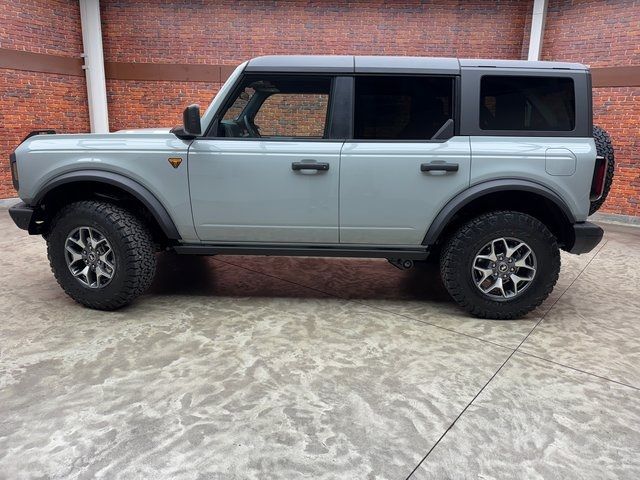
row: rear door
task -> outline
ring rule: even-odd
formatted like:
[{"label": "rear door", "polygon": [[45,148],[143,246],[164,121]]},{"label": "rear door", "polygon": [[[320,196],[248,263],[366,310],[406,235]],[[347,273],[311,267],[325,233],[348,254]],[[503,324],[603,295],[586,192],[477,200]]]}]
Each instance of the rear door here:
[{"label": "rear door", "polygon": [[345,143],[341,155],[340,194],[340,243],[392,245],[420,245],[429,226],[442,207],[455,195],[469,186],[470,170],[470,138],[456,135],[456,77],[441,75],[357,75],[355,79],[353,138]]}]

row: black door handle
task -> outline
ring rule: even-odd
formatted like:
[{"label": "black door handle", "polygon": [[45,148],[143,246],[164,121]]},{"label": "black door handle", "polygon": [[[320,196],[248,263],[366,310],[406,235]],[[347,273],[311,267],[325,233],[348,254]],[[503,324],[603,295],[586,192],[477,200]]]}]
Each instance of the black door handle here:
[{"label": "black door handle", "polygon": [[457,172],[459,169],[459,165],[456,163],[440,163],[432,162],[430,163],[422,163],[420,167],[421,172],[437,171],[452,172]]},{"label": "black door handle", "polygon": [[293,162],[291,165],[292,170],[296,171],[305,170],[328,171],[330,164],[325,162]]}]

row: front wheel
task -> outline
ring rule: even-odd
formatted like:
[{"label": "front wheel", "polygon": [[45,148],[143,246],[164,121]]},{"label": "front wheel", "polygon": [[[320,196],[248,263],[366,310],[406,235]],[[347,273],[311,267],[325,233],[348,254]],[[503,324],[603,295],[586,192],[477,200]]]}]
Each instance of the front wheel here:
[{"label": "front wheel", "polygon": [[94,201],[80,201],[64,207],[56,216],[47,237],[48,255],[52,270],[59,284],[70,297],[87,307],[103,310],[113,310],[128,304],[148,288],[155,274],[156,261],[153,240],[148,228],[136,217],[127,210],[109,203]]},{"label": "front wheel", "polygon": [[560,267],[560,254],[556,239],[543,223],[530,215],[511,211],[499,211],[480,215],[462,226],[447,242],[442,253],[440,267],[443,282],[448,292],[460,306],[474,315],[482,318],[503,319],[519,318],[539,306],[549,295],[558,279]]}]

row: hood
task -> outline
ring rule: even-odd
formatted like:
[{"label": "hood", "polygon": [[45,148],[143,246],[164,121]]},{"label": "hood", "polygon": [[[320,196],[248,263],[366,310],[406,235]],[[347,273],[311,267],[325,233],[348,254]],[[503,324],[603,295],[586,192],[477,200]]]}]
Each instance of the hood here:
[{"label": "hood", "polygon": [[163,127],[157,127],[153,128],[128,129],[119,130],[112,133],[125,134],[134,134],[138,133],[151,134],[165,134],[170,133],[171,128],[167,127],[161,128]]}]

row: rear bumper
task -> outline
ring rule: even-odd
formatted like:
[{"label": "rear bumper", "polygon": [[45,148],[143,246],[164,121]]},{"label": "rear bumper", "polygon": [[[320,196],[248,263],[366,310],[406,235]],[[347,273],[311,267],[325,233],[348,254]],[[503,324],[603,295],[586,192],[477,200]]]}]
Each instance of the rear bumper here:
[{"label": "rear bumper", "polygon": [[604,233],[603,229],[597,225],[589,222],[585,222],[581,223],[573,224],[574,239],[573,246],[568,251],[574,254],[581,254],[589,252],[595,248],[600,242]]},{"label": "rear bumper", "polygon": [[23,202],[19,202],[8,209],[10,215],[15,224],[21,229],[25,230],[29,230],[32,218],[34,214],[34,209],[28,206]]}]

